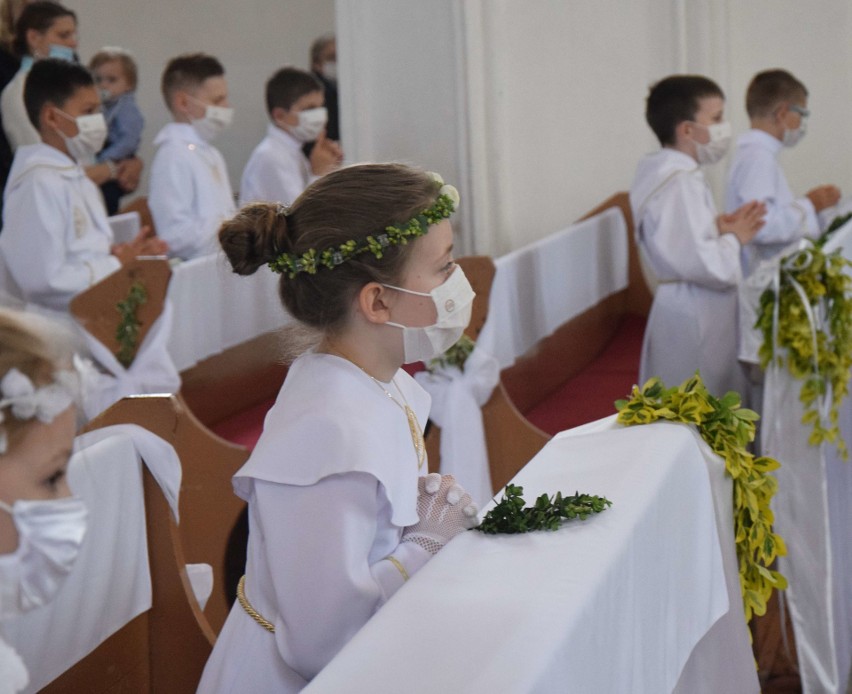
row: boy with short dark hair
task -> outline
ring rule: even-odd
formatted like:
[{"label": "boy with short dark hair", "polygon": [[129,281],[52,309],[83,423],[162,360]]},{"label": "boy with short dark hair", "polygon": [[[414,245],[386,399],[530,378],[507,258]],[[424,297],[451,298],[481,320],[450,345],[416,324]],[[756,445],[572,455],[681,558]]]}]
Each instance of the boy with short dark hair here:
[{"label": "boy with short dark hair", "polygon": [[80,65],[57,59],[44,59],[35,63],[30,71],[24,91],[24,101],[28,117],[39,133],[41,143],[18,147],[5,191],[4,229],[0,239],[0,291],[11,299],[65,311],[71,298],[107,276],[138,255],[156,255],[166,252],[166,244],[150,236],[147,228],[132,243],[113,245],[113,237],[98,189],[86,175],[80,162],[89,160],[102,147],[107,131],[97,91],[90,73]]},{"label": "boy with short dark hair", "polygon": [[700,166],[715,163],[725,155],[730,139],[730,124],[724,120],[724,96],[718,85],[703,76],[677,75],[663,79],[651,88],[646,102],[646,120],[661,144],[661,149],[644,157],[639,163],[630,194],[638,247],[647,279],[656,289],[643,344],[639,382],[658,375],[669,385],[677,385],[699,370],[710,392],[720,396],[729,390],[744,391],[745,381],[737,360],[737,284],[740,278],[740,246],[748,243],[760,227],[765,210],[759,202],[749,202],[731,215],[717,215],[713,199]]},{"label": "boy with short dark hair", "polygon": [[[286,67],[277,71],[266,83],[266,105],[270,120],[266,136],[254,150],[243,172],[240,190],[240,204],[256,201],[277,202],[291,204],[312,181],[337,167],[342,162],[342,153],[336,143],[326,138],[324,131],[328,117],[321,84],[312,74],[292,67]],[[308,159],[303,152],[303,145],[310,142],[315,143]]]},{"label": "boy with short dark hair", "polygon": [[172,254],[184,260],[217,251],[216,234],[221,223],[235,214],[234,199],[225,162],[220,152],[211,143],[232,121],[234,110],[230,108],[224,69],[216,58],[201,53],[178,56],[168,63],[162,77],[162,94],[175,122],[165,125],[155,138],[154,143],[158,148],[152,164],[150,181],[149,204],[158,234],[169,243]]},{"label": "boy with short dark hair", "polygon": [[840,190],[834,185],[819,185],[800,198],[794,198],[777,158],[783,147],[794,147],[804,136],[809,112],[807,106],[808,92],[804,85],[787,71],[776,69],[757,73],[749,84],[746,95],[746,107],[752,128],[738,138],[732,166],[728,176],[725,207],[729,210],[739,207],[745,200],[756,199],[762,201],[767,207],[766,223],[749,246],[743,249],[742,259],[744,273],[748,275],[759,261],[781,253],[785,247],[804,237],[816,238],[821,231],[817,213],[836,204],[840,198]]}]

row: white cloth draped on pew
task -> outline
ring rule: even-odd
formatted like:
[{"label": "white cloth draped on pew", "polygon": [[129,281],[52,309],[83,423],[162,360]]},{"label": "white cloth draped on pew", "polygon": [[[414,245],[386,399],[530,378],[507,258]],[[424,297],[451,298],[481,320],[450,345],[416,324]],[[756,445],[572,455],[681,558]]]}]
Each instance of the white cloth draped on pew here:
[{"label": "white cloth draped on pew", "polygon": [[557,531],[511,536],[485,536],[475,532],[463,533],[448,544],[384,606],[304,691],[309,692],[368,691],[378,694],[400,691],[401,682],[408,694],[461,690],[471,694],[501,692],[590,692],[756,694],[759,688],[740,596],[732,528],[731,480],[724,479],[723,463],[698,442],[695,433],[686,426],[666,422],[622,429],[611,418],[558,435],[515,477],[529,503],[540,493],[579,491],[607,496],[614,506],[584,521],[574,521]]},{"label": "white cloth draped on pew", "polygon": [[628,283],[628,244],[626,222],[619,208],[610,208],[602,213],[499,258],[495,260],[496,272],[491,292],[487,319],[476,344],[497,359],[501,369],[506,368],[543,338],[551,334],[560,326],[610,295],[624,289]]},{"label": "white cloth draped on pew", "polygon": [[432,400],[430,419],[441,428],[440,450],[441,460],[441,474],[452,474],[481,508],[493,495],[481,408],[487,402],[499,380],[499,367],[497,361],[481,349],[475,349],[466,360],[463,371],[456,367],[442,369],[434,373],[420,372],[415,375],[416,380],[430,393]]},{"label": "white cloth draped on pew", "polygon": [[292,320],[284,310],[278,297],[278,283],[280,276],[263,267],[253,275],[247,277],[236,275],[230,268],[222,253],[205,256],[179,263],[174,267],[168,295],[175,308],[175,329],[172,333],[168,349],[178,370],[182,371],[213,355],[283,326]]},{"label": "white cloth draped on pew", "polygon": [[125,368],[105,345],[79,325],[77,326],[92,357],[107,373],[92,369],[86,369],[84,382],[83,408],[87,418],[91,419],[122,398],[128,395],[177,392],[181,384],[180,376],[168,351],[168,343],[173,330],[173,308],[167,299],[161,314],[153,324],[140,345],[134,360],[129,368]]},{"label": "white cloth draped on pew", "polygon": [[176,513],[181,473],[179,461],[172,447],[138,426],[101,429],[78,438],[68,469],[68,481],[73,492],[84,500],[89,511],[87,532],[77,560],[52,602],[20,617],[5,621],[0,626],[5,640],[14,647],[25,662],[31,678],[26,692],[36,692],[84,657],[112,634],[151,606],[152,595],[145,524],[145,514],[140,456],[144,456],[165,490]]},{"label": "white cloth draped on pew", "polygon": [[[772,501],[776,529],[786,542],[788,554],[778,560],[779,571],[788,579],[789,587],[785,594],[794,628],[799,667],[804,692],[843,694],[847,689],[852,661],[852,465],[839,459],[833,444],[814,446],[807,443],[812,427],[801,423],[804,410],[799,398],[802,381],[792,377],[785,367],[771,364],[764,375],[761,433],[761,451],[782,463],[776,474],[779,489]],[[772,262],[764,263],[750,280],[750,291],[741,294],[741,317],[741,328],[757,319],[757,304],[762,291],[777,281],[779,258]],[[822,249],[828,254],[837,250],[852,260],[852,221],[833,233]],[[750,333],[741,332],[740,357],[758,363],[757,351],[764,338],[753,327]],[[852,443],[852,404],[847,397],[839,412],[841,434],[848,443]],[[794,252],[799,244],[794,244],[786,253]],[[821,320],[817,311],[814,321]]]}]

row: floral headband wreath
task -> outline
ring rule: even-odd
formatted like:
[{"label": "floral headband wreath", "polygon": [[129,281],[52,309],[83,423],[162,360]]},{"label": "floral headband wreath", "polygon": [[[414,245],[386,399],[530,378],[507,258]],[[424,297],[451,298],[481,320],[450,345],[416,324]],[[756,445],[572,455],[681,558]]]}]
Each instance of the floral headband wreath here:
[{"label": "floral headband wreath", "polygon": [[60,414],[77,401],[80,390],[80,379],[77,371],[61,370],[55,373],[53,382],[37,388],[30,378],[16,368],[11,368],[0,380],[0,456],[8,451],[8,436],[3,424],[7,413],[19,421],[35,419],[48,425]]},{"label": "floral headband wreath", "polygon": [[[427,233],[429,226],[449,218],[456,210],[460,201],[459,193],[454,186],[445,184],[441,176],[432,172],[427,173],[440,187],[437,198],[434,204],[401,226],[389,226],[381,233],[347,241],[339,245],[320,250],[312,248],[301,254],[283,253],[267,264],[271,270],[280,274],[286,273],[290,279],[301,273],[315,274],[321,268],[332,269],[355,257],[368,252],[380,260],[388,247],[402,245]],[[280,206],[279,214],[287,215],[287,208]]]}]

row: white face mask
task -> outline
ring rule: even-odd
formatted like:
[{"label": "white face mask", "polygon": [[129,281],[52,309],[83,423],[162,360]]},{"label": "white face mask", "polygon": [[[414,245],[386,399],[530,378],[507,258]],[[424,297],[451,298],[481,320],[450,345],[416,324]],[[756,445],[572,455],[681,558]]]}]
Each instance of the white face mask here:
[{"label": "white face mask", "polygon": [[206,104],[195,98],[190,96],[190,99],[201,105],[205,106],[205,116],[199,119],[192,119],[191,122],[199,136],[206,142],[211,142],[216,139],[220,133],[232,124],[234,113],[234,109],[230,107],[217,106]]},{"label": "white face mask", "polygon": [[78,129],[78,134],[70,138],[57,129],[64,142],[70,156],[81,166],[88,166],[94,163],[96,154],[102,149],[107,137],[108,131],[103,114],[99,113],[79,116],[74,118],[58,108],[57,111],[67,119],[75,121]]},{"label": "white face mask", "polygon": [[325,79],[333,82],[337,80],[337,65],[336,61],[329,61],[322,64],[321,69],[321,73]]},{"label": "white face mask", "polygon": [[292,134],[295,139],[303,143],[311,142],[317,139],[326,125],[328,117],[328,113],[326,107],[320,107],[304,110],[298,113],[298,124],[295,126],[287,126],[288,131]]},{"label": "white face mask", "polygon": [[87,510],[81,499],[72,497],[53,500],[17,500],[12,507],[0,501],[0,508],[12,515],[19,537],[19,546],[12,554],[0,555],[0,619],[12,617],[46,604],[53,598],[65,577],[69,573],[78,554],[86,531]]},{"label": "white face mask", "polygon": [[800,127],[793,129],[786,129],[784,130],[782,142],[784,146],[789,148],[795,146],[802,140],[806,133],[806,121],[805,117],[802,117]]},{"label": "white face mask", "polygon": [[708,165],[716,163],[724,157],[728,150],[731,141],[732,131],[730,123],[727,121],[708,126],[700,126],[707,128],[710,138],[709,143],[700,143],[695,141],[697,161],[701,165]]},{"label": "white face mask", "polygon": [[472,304],[475,294],[461,267],[457,266],[446,281],[428,293],[418,292],[390,285],[383,285],[391,289],[419,296],[431,297],[435,305],[438,317],[435,324],[425,327],[410,327],[388,321],[386,325],[403,329],[404,360],[406,364],[429,360],[441,355],[458,341],[471,318]]}]

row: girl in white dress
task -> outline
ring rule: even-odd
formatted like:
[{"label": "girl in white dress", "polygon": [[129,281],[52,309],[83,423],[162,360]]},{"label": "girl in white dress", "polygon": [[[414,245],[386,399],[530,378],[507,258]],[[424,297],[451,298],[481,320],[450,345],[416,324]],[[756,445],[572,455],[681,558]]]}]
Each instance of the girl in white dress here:
[{"label": "girl in white dress", "polygon": [[[76,376],[63,368],[69,354],[56,340],[57,336],[43,320],[32,315],[0,309],[0,622],[38,607],[50,601],[74,563],[85,533],[87,511],[80,500],[70,496],[65,473],[76,429],[75,406]],[[18,654],[0,638],[0,694],[22,691],[28,681],[28,673]]]},{"label": "girl in white dress", "polygon": [[469,319],[473,293],[461,269],[453,262],[450,217],[458,202],[458,193],[435,176],[400,165],[359,165],[336,171],[313,183],[290,208],[266,203],[250,204],[220,230],[220,241],[236,273],[251,274],[266,264],[281,274],[280,295],[287,312],[318,335],[316,345],[294,361],[252,456],[234,478],[235,492],[249,503],[249,537],[246,571],[233,609],[219,637],[200,684],[200,692],[295,692],[303,688],[406,580],[455,535],[476,523],[476,506],[451,477],[427,473],[422,427],[428,418],[430,398],[400,366],[437,356],[457,341]]}]

